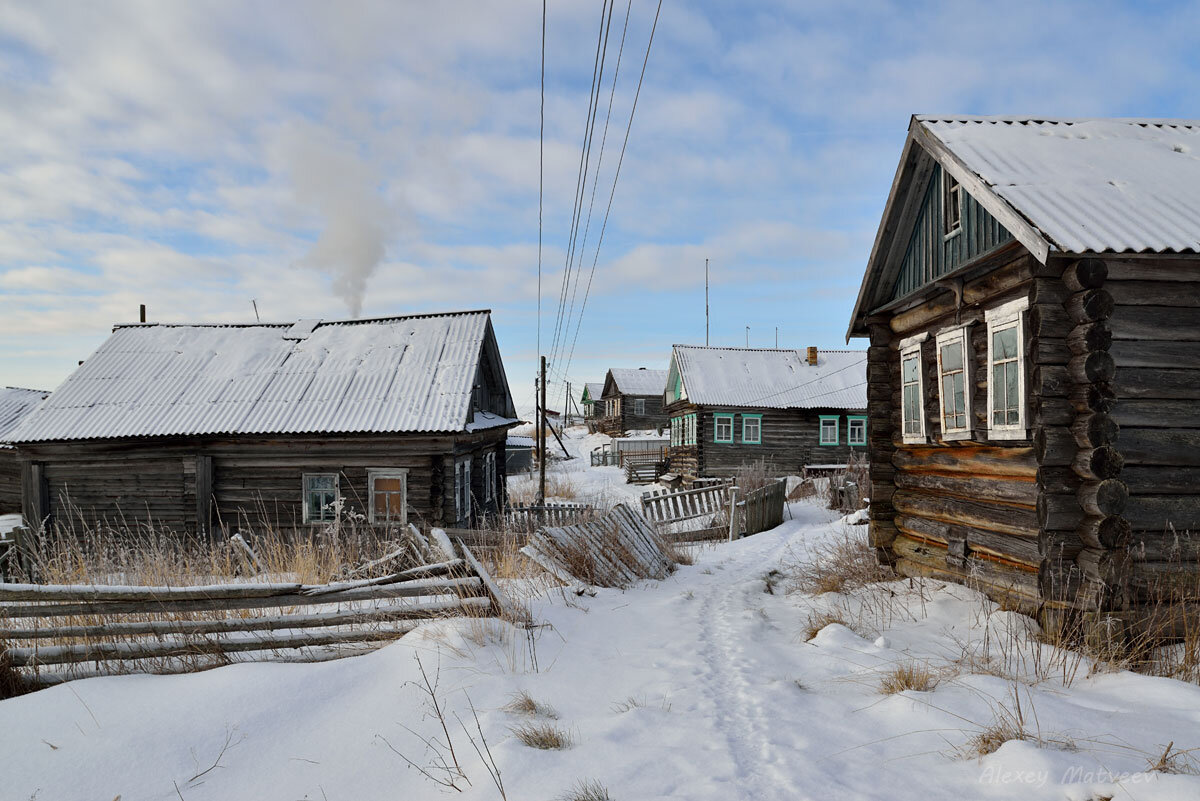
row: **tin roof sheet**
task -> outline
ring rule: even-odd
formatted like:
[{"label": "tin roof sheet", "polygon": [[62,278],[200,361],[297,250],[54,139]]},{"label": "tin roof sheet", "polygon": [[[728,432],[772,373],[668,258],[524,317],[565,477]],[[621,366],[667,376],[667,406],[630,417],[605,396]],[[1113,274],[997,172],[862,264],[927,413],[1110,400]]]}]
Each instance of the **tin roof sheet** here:
[{"label": "tin roof sheet", "polygon": [[764,408],[815,408],[866,409],[866,352],[854,350],[819,350],[816,366],[808,364],[805,351],[782,349],[753,349],[675,345],[674,351],[675,362],[681,374],[687,399],[696,404]]},{"label": "tin roof sheet", "polygon": [[0,388],[0,447],[4,446],[10,439],[11,434],[21,421],[45,398],[50,394],[46,391],[11,387]]},{"label": "tin roof sheet", "polygon": [[663,370],[643,368],[614,368],[609,371],[620,393],[626,395],[661,395],[664,391],[667,378],[667,371]]}]

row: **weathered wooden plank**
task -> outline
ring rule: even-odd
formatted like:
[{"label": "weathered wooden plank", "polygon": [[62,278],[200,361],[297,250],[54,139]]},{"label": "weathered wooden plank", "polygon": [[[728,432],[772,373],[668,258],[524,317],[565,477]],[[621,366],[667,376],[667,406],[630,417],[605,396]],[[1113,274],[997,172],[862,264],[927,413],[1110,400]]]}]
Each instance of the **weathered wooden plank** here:
[{"label": "weathered wooden plank", "polygon": [[1037,536],[1012,536],[970,526],[911,515],[896,515],[895,530],[907,536],[933,540],[944,544],[954,537],[965,537],[969,548],[995,556],[1022,562],[1035,567],[1040,560]]},{"label": "weathered wooden plank", "polygon": [[1122,513],[1134,529],[1160,532],[1167,531],[1172,527],[1177,531],[1200,530],[1200,496],[1194,490],[1192,494],[1180,495],[1134,496],[1129,498]]},{"label": "weathered wooden plank", "polygon": [[1188,307],[1138,306],[1129,306],[1121,305],[1115,309],[1108,324],[1113,333],[1114,341],[1127,340],[1158,340],[1162,338],[1165,324],[1169,320],[1169,329],[1172,339],[1179,342],[1200,342],[1200,308]]},{"label": "weathered wooden plank", "polygon": [[1123,305],[1174,307],[1196,307],[1196,299],[1191,291],[1182,291],[1177,283],[1155,280],[1120,280],[1108,282],[1105,288]]},{"label": "weathered wooden plank", "polygon": [[1037,488],[1033,479],[1028,477],[1015,478],[996,478],[978,477],[960,472],[948,472],[942,473],[901,471],[895,475],[895,487],[954,495],[984,501],[1014,502],[1029,505],[1034,504]]},{"label": "weathered wooden plank", "polygon": [[1032,448],[1028,446],[999,446],[967,445],[963,446],[904,446],[896,450],[892,458],[893,464],[899,469],[911,472],[933,471],[962,472],[983,476],[1036,477],[1037,463]]},{"label": "weathered wooden plank", "polygon": [[1200,399],[1200,369],[1131,368],[1121,368],[1116,374],[1112,382],[1112,387],[1118,398],[1173,399]]},{"label": "weathered wooden plank", "polygon": [[951,496],[942,496],[907,490],[897,492],[893,498],[893,503],[897,511],[904,514],[923,517],[948,523],[959,523],[991,531],[1019,536],[1028,536],[1036,532],[1039,526],[1033,505],[1004,504],[979,502]]},{"label": "weathered wooden plank", "polygon": [[1128,427],[1121,430],[1120,447],[1126,465],[1155,465],[1200,466],[1200,430],[1157,429]]}]

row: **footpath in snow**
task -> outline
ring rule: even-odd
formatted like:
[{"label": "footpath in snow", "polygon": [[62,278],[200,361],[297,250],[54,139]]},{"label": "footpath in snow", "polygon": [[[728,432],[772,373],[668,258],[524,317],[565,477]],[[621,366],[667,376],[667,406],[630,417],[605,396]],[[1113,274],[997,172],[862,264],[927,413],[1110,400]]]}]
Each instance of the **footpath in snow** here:
[{"label": "footpath in snow", "polygon": [[[369,801],[375,799],[502,798],[459,721],[474,733],[473,705],[510,800],[539,801],[566,797],[582,779],[599,782],[613,799],[780,800],[878,799],[923,801],[973,799],[1200,799],[1200,777],[1147,770],[1170,741],[1181,751],[1200,746],[1200,687],[1126,672],[1088,675],[1087,665],[1055,657],[1033,643],[1019,660],[1012,630],[1025,631],[1024,619],[995,608],[965,587],[892,581],[852,596],[788,594],[789,572],[847,526],[813,504],[790,504],[792,519],[776,530],[703,550],[669,580],[577,599],[552,589],[530,601],[538,627],[527,633],[499,623],[461,620],[433,623],[370,655],[320,664],[240,664],[184,677],[131,676],[84,680],[0,703],[0,799],[160,799]],[[419,685],[418,659],[436,681],[462,774],[461,794],[435,784],[416,768],[440,775],[426,741],[446,738]],[[1029,739],[1009,742],[983,758],[962,755],[966,743],[1007,712],[1021,715]],[[880,693],[880,679],[896,666],[927,666],[937,677],[931,692]],[[568,734],[573,744],[564,750],[538,750],[521,743],[512,730],[526,723],[546,723]],[[535,717],[503,709],[521,691],[554,712]],[[849,623],[812,624],[823,614]]]}]

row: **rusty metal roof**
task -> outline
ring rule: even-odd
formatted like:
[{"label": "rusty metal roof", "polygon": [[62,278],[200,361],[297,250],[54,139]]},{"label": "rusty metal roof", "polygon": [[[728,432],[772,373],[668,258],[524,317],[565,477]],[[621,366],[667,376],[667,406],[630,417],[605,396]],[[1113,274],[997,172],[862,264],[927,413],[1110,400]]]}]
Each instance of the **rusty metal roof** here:
[{"label": "rusty metal roof", "polygon": [[10,437],[15,443],[137,437],[205,435],[462,431],[482,425],[471,413],[473,388],[485,347],[495,348],[488,311],[470,312],[330,322],[304,321],[294,324],[212,325],[139,324],[119,327],[35,412],[26,417]]},{"label": "rusty metal roof", "polygon": [[787,349],[757,349],[675,345],[673,351],[673,360],[682,377],[685,398],[693,404],[759,408],[826,408],[859,410],[866,408],[866,352],[854,350],[819,350],[816,366],[808,364],[805,352]]},{"label": "rusty metal roof", "polygon": [[1200,251],[1200,121],[1175,119],[1064,119],[917,115],[915,119],[1042,235],[1051,250],[1068,253],[1103,252],[1159,253]]}]

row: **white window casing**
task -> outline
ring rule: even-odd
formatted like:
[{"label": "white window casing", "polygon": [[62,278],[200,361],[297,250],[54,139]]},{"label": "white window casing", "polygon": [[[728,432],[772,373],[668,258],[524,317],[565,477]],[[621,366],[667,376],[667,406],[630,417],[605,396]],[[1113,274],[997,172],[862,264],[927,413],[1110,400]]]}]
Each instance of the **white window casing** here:
[{"label": "white window casing", "polygon": [[471,514],[471,461],[468,457],[455,463],[455,495],[456,517],[459,521],[468,520]]},{"label": "white window casing", "polygon": [[937,385],[942,434],[942,439],[948,441],[969,439],[973,436],[972,383],[972,349],[970,345],[970,323],[945,329],[937,333],[936,342]]},{"label": "white window casing", "polygon": [[1028,425],[1024,316],[1028,306],[1028,298],[1022,298],[985,311],[987,329],[987,360],[988,438],[994,440],[1020,440],[1029,438]]},{"label": "white window casing", "polygon": [[400,525],[407,525],[407,485],[408,469],[392,468],[368,468],[368,517],[371,524],[394,523]]},{"label": "white window casing", "polygon": [[302,477],[303,494],[302,519],[304,524],[334,522],[337,518],[337,502],[340,498],[340,482],[338,473],[304,473]]},{"label": "white window casing", "polygon": [[634,414],[640,416],[645,416],[645,399],[641,398],[637,398],[634,402]]},{"label": "white window casing", "polygon": [[491,451],[484,454],[484,464],[483,462],[484,473],[483,477],[484,481],[484,503],[491,504],[494,500],[496,496],[496,484],[497,480],[496,463],[496,455],[495,451]]},{"label": "white window casing", "polygon": [[899,344],[901,375],[902,441],[907,444],[922,444],[927,442],[924,401],[922,344],[928,337],[928,331],[917,335],[903,339]]}]

